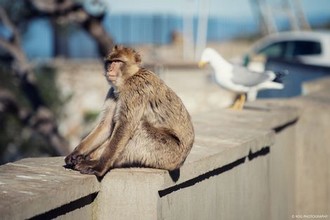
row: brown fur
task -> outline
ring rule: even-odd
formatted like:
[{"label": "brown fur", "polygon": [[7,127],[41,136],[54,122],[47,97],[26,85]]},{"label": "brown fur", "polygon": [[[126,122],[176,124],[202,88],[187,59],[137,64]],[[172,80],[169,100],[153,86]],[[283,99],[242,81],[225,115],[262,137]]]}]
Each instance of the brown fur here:
[{"label": "brown fur", "polygon": [[150,71],[139,66],[141,61],[140,55],[132,49],[116,45],[105,61],[105,76],[112,86],[110,89],[106,98],[104,110],[100,122],[96,127],[75,149],[72,153],[65,158],[66,164],[83,173],[94,174],[98,176],[102,176],[111,168],[137,165],[139,166],[150,167],[169,170],[174,170],[180,167],[183,163],[191,149],[194,139],[194,131],[190,116],[179,97],[157,76]]}]

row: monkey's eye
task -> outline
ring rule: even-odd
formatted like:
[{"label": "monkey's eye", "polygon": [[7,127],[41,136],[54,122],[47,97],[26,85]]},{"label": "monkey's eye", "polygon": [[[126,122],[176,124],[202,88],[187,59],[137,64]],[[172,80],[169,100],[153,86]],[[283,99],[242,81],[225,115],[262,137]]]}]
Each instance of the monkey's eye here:
[{"label": "monkey's eye", "polygon": [[104,68],[107,70],[111,65],[112,61],[108,60],[106,60],[104,64]]},{"label": "monkey's eye", "polygon": [[110,61],[112,62],[119,62],[124,63],[124,60],[123,60],[119,58],[115,58]]}]

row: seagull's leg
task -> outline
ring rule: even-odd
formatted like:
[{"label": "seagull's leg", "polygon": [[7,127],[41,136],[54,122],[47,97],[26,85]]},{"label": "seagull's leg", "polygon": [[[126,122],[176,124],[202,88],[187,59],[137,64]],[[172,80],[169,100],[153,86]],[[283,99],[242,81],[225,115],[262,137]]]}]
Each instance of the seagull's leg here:
[{"label": "seagull's leg", "polygon": [[240,96],[239,94],[238,98],[237,96],[234,103],[230,108],[230,109],[234,110],[238,110],[240,105],[241,94]]},{"label": "seagull's leg", "polygon": [[244,106],[246,99],[246,95],[245,94],[241,94],[239,100],[239,105],[237,109],[240,110],[242,110]]}]

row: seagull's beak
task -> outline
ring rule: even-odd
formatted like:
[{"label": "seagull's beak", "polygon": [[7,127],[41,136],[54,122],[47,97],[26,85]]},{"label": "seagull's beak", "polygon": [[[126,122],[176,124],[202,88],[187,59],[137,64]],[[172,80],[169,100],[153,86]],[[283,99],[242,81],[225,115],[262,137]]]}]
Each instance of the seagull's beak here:
[{"label": "seagull's beak", "polygon": [[207,64],[207,62],[203,61],[199,61],[198,66],[200,68],[202,68],[206,66]]}]

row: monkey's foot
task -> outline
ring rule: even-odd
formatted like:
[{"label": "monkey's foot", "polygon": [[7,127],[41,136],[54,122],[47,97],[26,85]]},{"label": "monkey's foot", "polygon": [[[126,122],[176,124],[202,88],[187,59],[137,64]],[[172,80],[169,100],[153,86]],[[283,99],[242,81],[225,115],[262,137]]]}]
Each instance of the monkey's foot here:
[{"label": "monkey's foot", "polygon": [[74,167],[77,164],[85,160],[85,156],[76,151],[74,151],[66,157],[65,160],[66,165]]},{"label": "monkey's foot", "polygon": [[74,169],[78,171],[82,174],[86,174],[95,175],[98,177],[103,177],[107,170],[102,166],[101,165],[98,161],[92,160],[84,160],[75,165]]}]

